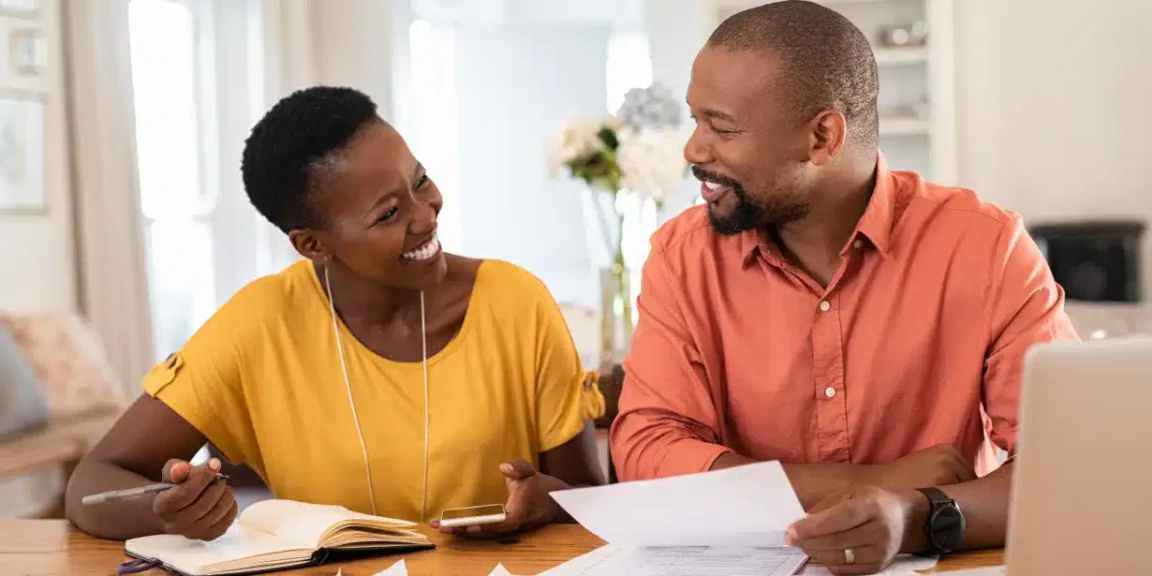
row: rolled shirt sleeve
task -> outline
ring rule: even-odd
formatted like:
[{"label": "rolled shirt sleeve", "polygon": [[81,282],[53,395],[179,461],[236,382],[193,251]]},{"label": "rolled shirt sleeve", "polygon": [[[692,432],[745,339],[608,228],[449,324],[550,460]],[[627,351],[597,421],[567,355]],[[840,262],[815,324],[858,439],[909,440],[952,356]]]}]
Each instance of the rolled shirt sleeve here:
[{"label": "rolled shirt sleeve", "polygon": [[655,246],[643,269],[640,294],[638,298],[639,318],[629,353],[624,362],[625,381],[619,402],[619,414],[613,423],[610,439],[614,463],[621,481],[649,479],[707,471],[718,457],[731,450],[720,444],[722,425],[699,351],[685,322],[669,280],[674,277],[663,250]]},{"label": "rolled shirt sleeve", "polygon": [[1079,340],[1078,336],[1064,308],[1064,291],[1055,281],[1044,257],[1025,229],[1018,216],[1003,231],[991,260],[993,266],[990,285],[989,350],[985,365],[982,394],[985,410],[991,422],[990,437],[995,444],[1010,454],[1015,454],[1024,357],[1030,347],[1040,343]]}]

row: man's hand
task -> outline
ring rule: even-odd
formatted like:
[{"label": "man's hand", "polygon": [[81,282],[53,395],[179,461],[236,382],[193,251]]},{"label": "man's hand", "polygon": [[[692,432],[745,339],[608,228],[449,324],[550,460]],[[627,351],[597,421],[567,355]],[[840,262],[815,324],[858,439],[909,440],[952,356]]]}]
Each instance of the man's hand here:
[{"label": "man's hand", "polygon": [[968,482],[976,479],[976,475],[972,466],[953,446],[943,444],[915,452],[887,464],[868,466],[860,470],[859,483],[897,491],[928,487],[945,486]]},{"label": "man's hand", "polygon": [[206,466],[194,467],[182,460],[170,460],[164,467],[162,473],[163,480],[177,485],[157,495],[153,502],[153,511],[161,520],[167,533],[184,536],[191,539],[214,540],[225,533],[237,516],[238,506],[231,489],[225,482],[217,480],[216,476],[221,466],[219,460],[211,459]]},{"label": "man's hand", "polygon": [[887,567],[898,553],[917,547],[919,528],[917,507],[921,500],[927,501],[916,492],[893,492],[870,486],[860,486],[847,494],[831,497],[815,507],[813,512],[790,527],[786,539],[789,544],[801,548],[816,563],[822,564],[838,575],[873,574]]},{"label": "man's hand", "polygon": [[561,509],[548,493],[552,491],[568,488],[567,484],[557,478],[540,473],[522,458],[500,464],[499,470],[504,475],[509,494],[505,507],[507,518],[504,522],[495,524],[452,528],[440,526],[439,520],[433,520],[430,524],[432,528],[447,534],[457,534],[481,538],[497,537],[555,521],[561,517]]}]

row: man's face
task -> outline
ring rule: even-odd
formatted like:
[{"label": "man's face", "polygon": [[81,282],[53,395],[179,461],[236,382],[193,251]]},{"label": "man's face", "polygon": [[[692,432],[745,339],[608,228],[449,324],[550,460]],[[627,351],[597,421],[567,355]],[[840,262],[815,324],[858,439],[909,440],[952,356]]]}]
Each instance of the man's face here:
[{"label": "man's face", "polygon": [[804,217],[810,212],[808,193],[813,175],[808,164],[809,132],[807,125],[789,113],[785,82],[772,55],[756,50],[733,51],[709,45],[700,51],[694,63],[686,100],[697,126],[685,147],[685,159],[692,164],[695,176],[702,182],[701,193],[707,203],[710,222],[721,234],[735,234],[746,230],[789,223]]}]

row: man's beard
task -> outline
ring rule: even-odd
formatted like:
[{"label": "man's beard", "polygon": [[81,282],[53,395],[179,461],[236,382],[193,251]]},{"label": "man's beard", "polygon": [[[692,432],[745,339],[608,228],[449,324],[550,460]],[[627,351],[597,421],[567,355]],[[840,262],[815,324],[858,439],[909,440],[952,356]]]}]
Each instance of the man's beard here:
[{"label": "man's beard", "polygon": [[718,208],[710,203],[707,207],[709,222],[715,231],[723,235],[735,235],[745,231],[781,225],[801,219],[809,213],[810,207],[807,202],[789,195],[784,197],[775,197],[767,201],[759,201],[750,197],[740,182],[735,180],[705,171],[694,165],[692,170],[697,179],[703,182],[711,182],[730,187],[735,201],[731,213],[722,215],[717,213]]}]

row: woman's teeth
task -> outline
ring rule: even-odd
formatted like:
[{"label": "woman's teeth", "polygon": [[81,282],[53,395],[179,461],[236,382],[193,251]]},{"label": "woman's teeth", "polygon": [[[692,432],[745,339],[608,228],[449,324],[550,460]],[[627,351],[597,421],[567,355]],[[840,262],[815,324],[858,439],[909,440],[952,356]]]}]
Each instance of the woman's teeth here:
[{"label": "woman's teeth", "polygon": [[430,241],[418,248],[402,254],[401,258],[407,260],[413,260],[418,261],[427,260],[437,255],[440,251],[441,247],[437,237],[433,237]]}]

